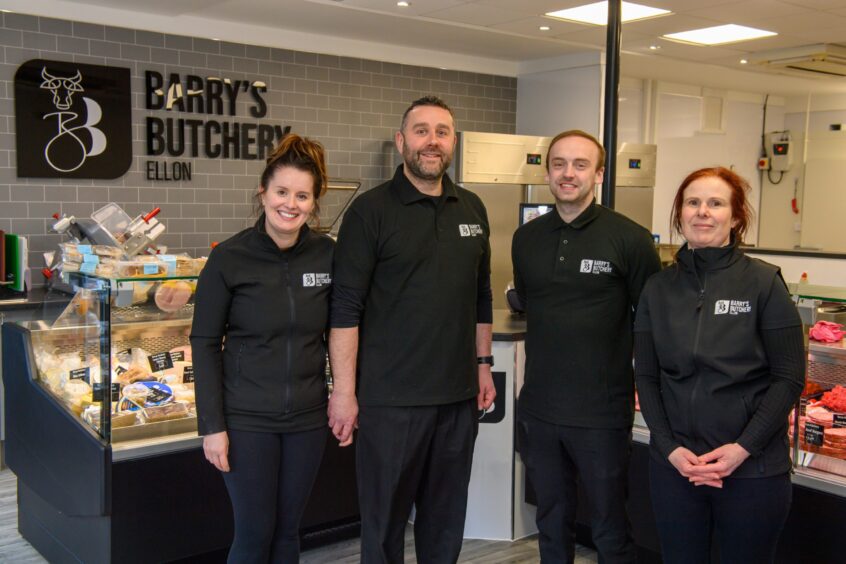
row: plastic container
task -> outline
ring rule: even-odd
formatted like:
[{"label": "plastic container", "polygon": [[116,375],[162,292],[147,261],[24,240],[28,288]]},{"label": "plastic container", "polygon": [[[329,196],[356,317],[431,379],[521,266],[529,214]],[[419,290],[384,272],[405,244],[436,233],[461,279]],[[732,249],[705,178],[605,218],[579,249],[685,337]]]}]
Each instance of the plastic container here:
[{"label": "plastic container", "polygon": [[91,218],[100,225],[100,227],[110,233],[118,242],[123,243],[126,237],[126,232],[132,220],[121,207],[114,203],[109,203],[92,213]]}]

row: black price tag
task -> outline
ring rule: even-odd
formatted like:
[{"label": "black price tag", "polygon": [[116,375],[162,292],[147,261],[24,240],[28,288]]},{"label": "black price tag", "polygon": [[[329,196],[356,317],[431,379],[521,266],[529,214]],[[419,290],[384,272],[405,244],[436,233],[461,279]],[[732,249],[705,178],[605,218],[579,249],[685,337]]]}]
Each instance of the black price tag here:
[{"label": "black price tag", "polygon": [[833,428],[842,428],[846,427],[846,414],[833,414]]},{"label": "black price tag", "polygon": [[111,401],[117,403],[120,399],[121,391],[121,387],[120,383],[111,383]]},{"label": "black price tag", "polygon": [[167,400],[172,397],[172,393],[168,391],[158,387],[150,387],[148,393],[146,402],[149,404],[157,404]]},{"label": "black price tag", "polygon": [[194,371],[193,366],[185,366],[183,374],[183,383],[193,383],[195,380]]},{"label": "black price tag", "polygon": [[152,372],[157,372],[173,368],[173,360],[169,352],[164,352],[162,353],[158,353],[148,356],[148,358]]},{"label": "black price tag", "polygon": [[173,351],[169,353],[173,362],[181,362],[185,360],[185,352],[180,350],[181,351]]},{"label": "black price tag", "polygon": [[822,446],[824,437],[824,426],[815,423],[807,422],[805,426],[804,437],[806,444],[816,446]]},{"label": "black price tag", "polygon": [[94,383],[92,387],[92,402],[103,402],[103,388],[101,383]]},{"label": "black price tag", "polygon": [[85,368],[80,368],[69,371],[69,380],[82,380],[85,382],[90,384],[90,367],[83,367]]},{"label": "black price tag", "polygon": [[118,376],[128,371],[129,370],[120,365],[119,365],[115,368],[115,372]]}]

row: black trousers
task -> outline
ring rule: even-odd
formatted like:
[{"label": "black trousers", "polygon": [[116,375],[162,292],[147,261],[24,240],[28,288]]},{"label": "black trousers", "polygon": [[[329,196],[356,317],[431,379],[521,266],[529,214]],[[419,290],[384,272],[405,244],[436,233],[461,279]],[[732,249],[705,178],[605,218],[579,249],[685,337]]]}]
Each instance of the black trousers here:
[{"label": "black trousers", "polygon": [[521,411],[518,426],[521,458],[526,466],[528,477],[537,495],[536,523],[539,531],[539,550],[542,563],[555,564],[575,561],[575,527],[577,507],[577,484],[580,484],[587,502],[593,541],[597,548],[600,563],[631,563],[636,561],[636,551],[625,507],[628,489],[628,469],[631,447],[631,430],[582,428],[549,424]]},{"label": "black trousers", "polygon": [[788,516],[792,497],[792,485],[788,473],[768,478],[725,478],[722,488],[692,485],[672,467],[650,460],[650,479],[651,497],[661,544],[663,561],[667,564],[709,564],[711,560],[712,533],[716,538],[722,564],[763,564],[773,562],[778,540]]},{"label": "black trousers", "polygon": [[327,427],[316,430],[296,433],[270,433],[229,430],[228,434],[230,442],[229,458],[230,472],[222,474],[233,506],[235,535],[228,557],[228,564],[299,563],[299,531],[300,521],[317,474],[327,439]]},{"label": "black trousers", "polygon": [[444,564],[457,562],[462,544],[474,443],[478,428],[475,399],[447,405],[416,407],[386,407],[360,406],[357,441],[357,476],[361,517],[361,563],[366,564],[400,564],[404,562],[404,533],[413,503],[417,509],[414,528],[417,561],[421,564]]}]

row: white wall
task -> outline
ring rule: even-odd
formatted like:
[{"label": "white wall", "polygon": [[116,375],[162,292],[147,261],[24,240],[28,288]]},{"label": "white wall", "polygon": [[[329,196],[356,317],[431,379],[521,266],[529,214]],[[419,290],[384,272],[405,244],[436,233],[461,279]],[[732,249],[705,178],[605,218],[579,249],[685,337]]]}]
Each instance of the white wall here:
[{"label": "white wall", "polygon": [[779,266],[786,282],[798,282],[803,272],[808,274],[809,284],[842,287],[846,287],[846,261],[838,259],[762,254],[757,254],[747,250],[748,255]]},{"label": "white wall", "polygon": [[[755,94],[712,91],[698,87],[665,83],[659,83],[655,93],[656,98],[654,123],[655,141],[658,146],[657,169],[653,209],[653,231],[661,236],[661,242],[670,241],[670,217],[673,199],[679,185],[686,175],[699,168],[714,166],[727,166],[749,181],[751,188],[750,199],[757,214],[760,195],[760,178],[756,167],[761,145],[760,135],[763,116],[763,97]],[[768,117],[768,128],[782,128],[783,112],[773,111],[772,105]],[[721,114],[706,114],[704,99],[720,99]],[[757,242],[757,224],[753,222],[745,241],[753,244]],[[718,123],[716,130],[712,125],[706,131],[706,125]]]},{"label": "white wall", "polygon": [[562,131],[573,129],[581,129],[601,138],[601,126],[603,102],[603,82],[604,64],[602,54],[590,52],[572,56],[568,56],[522,65],[518,74],[516,134],[553,136]]}]

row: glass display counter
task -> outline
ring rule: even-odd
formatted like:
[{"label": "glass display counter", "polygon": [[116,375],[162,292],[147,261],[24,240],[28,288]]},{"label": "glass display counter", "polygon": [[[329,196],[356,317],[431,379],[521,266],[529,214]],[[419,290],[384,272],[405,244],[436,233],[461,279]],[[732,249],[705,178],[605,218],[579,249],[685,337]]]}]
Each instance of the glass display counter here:
[{"label": "glass display counter", "polygon": [[[6,395],[6,462],[18,478],[18,526],[22,536],[50,562],[166,562],[201,555],[225,555],[232,537],[232,510],[220,473],[204,459],[194,405],[194,377],[189,337],[192,321],[196,276],[163,277],[101,278],[77,272],[64,274],[76,292],[55,322],[37,321],[3,324],[3,377]],[[300,530],[307,544],[355,533],[358,514],[354,466],[355,448],[340,449],[327,431],[327,447]]]}]

